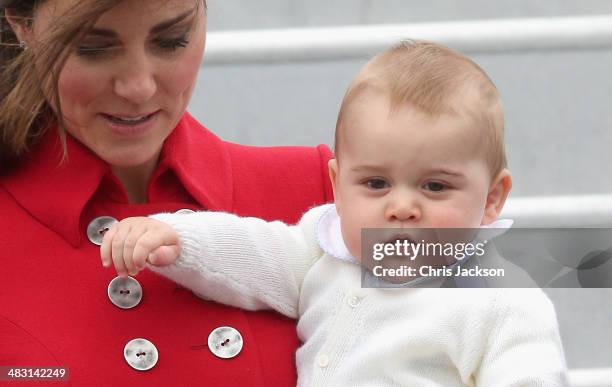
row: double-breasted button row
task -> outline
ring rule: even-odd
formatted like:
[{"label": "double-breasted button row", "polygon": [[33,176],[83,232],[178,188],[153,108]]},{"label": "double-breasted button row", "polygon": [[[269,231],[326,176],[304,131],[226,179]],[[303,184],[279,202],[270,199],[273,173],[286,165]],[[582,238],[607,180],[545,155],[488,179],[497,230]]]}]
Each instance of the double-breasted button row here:
[{"label": "double-breasted button row", "polygon": [[[109,299],[114,305],[122,309],[129,309],[138,305],[142,299],[143,290],[139,282],[134,277],[116,277],[109,283],[107,292]],[[237,356],[243,348],[243,339],[239,331],[231,327],[224,326],[213,329],[208,338],[208,348],[216,357],[227,359]],[[158,361],[159,355],[158,351],[154,344],[145,338],[136,338],[129,341],[124,348],[124,358],[129,365],[136,370],[145,371],[154,367]],[[87,237],[94,244],[100,246],[105,234],[118,220],[109,216],[101,216],[92,220],[87,227]],[[195,211],[188,209],[179,209],[176,213],[192,213]]]}]

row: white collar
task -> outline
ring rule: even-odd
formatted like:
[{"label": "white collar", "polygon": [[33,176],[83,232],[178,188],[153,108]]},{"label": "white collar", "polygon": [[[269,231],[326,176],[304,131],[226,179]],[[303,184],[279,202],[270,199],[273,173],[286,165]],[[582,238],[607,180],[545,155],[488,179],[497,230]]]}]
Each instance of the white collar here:
[{"label": "white collar", "polygon": [[319,219],[316,229],[316,234],[318,242],[323,251],[329,255],[339,259],[355,263],[359,263],[349,252],[342,238],[341,229],[340,218],[337,212],[334,204],[329,204]]},{"label": "white collar", "polygon": [[[333,203],[323,206],[328,208],[326,208],[318,221],[316,229],[316,236],[319,244],[325,253],[338,259],[358,264],[358,260],[351,255],[346,246],[342,237],[341,230],[340,218]],[[496,229],[496,231],[490,230],[485,234],[490,238],[503,234],[512,226],[514,220],[506,219],[501,219],[495,221],[488,225],[482,225],[480,229]]]}]

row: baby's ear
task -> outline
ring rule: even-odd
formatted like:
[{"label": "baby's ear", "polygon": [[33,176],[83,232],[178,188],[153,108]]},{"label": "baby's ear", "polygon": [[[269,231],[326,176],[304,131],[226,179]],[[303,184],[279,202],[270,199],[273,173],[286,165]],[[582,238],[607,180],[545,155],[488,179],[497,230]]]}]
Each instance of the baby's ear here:
[{"label": "baby's ear", "polygon": [[503,169],[492,181],[491,185],[488,192],[483,218],[480,224],[489,224],[497,219],[502,210],[508,195],[512,186],[512,182],[511,175],[508,169]]},{"label": "baby's ear", "polygon": [[335,159],[330,159],[328,163],[328,169],[329,177],[331,181],[334,197],[337,197],[336,192],[337,187],[338,171],[338,163],[336,159],[334,158]]},{"label": "baby's ear", "polygon": [[338,212],[340,204],[337,188],[338,190],[338,185],[337,185],[339,177],[338,178],[339,167],[337,159],[330,159],[328,163],[328,172],[332,187],[334,198],[334,202],[336,206]]}]

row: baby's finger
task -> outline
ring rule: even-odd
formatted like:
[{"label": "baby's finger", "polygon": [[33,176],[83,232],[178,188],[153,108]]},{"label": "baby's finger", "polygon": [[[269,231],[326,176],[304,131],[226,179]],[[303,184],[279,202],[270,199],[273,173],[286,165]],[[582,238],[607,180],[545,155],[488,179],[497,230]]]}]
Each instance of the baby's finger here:
[{"label": "baby's finger", "polygon": [[174,262],[178,257],[180,253],[180,245],[172,245],[170,246],[161,246],[151,252],[148,257],[148,261],[153,265],[158,266],[166,266]]},{"label": "baby's finger", "polygon": [[152,231],[148,229],[145,233],[142,234],[136,243],[133,252],[133,258],[134,266],[139,270],[144,269],[148,255],[154,249],[159,246],[159,241],[153,240],[149,235]]},{"label": "baby's finger", "polygon": [[129,274],[133,276],[137,274],[139,270],[135,264],[133,259],[134,249],[139,240],[146,230],[143,226],[138,224],[135,224],[131,226],[130,230],[127,234],[123,244],[123,260],[126,268]]},{"label": "baby's finger", "polygon": [[[138,244],[143,248],[137,253],[143,255],[151,264],[162,266],[168,265],[176,260],[180,252],[178,235],[170,226],[160,222],[160,223],[150,229],[147,233],[143,235]],[[162,254],[157,257],[157,253]]]},{"label": "baby's finger", "polygon": [[129,224],[124,224],[120,223],[112,241],[111,246],[112,260],[118,275],[121,277],[127,277],[127,270],[124,261],[123,253],[124,247],[124,242],[131,228]]},{"label": "baby's finger", "polygon": [[104,234],[102,243],[100,249],[101,260],[104,267],[110,267],[112,263],[112,241],[115,235],[118,228],[116,224],[112,227]]}]

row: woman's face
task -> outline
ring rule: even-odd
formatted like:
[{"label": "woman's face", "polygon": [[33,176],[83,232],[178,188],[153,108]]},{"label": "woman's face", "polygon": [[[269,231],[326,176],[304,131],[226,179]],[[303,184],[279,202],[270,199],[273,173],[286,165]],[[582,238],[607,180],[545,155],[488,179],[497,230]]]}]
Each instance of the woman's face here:
[{"label": "woman's face", "polygon": [[[175,126],[188,105],[204,52],[206,19],[205,10],[193,0],[125,0],[101,16],[91,31],[78,40],[60,74],[58,88],[62,113],[67,131],[113,167],[130,167],[142,165],[156,160],[163,142]],[[61,14],[70,10],[79,0],[52,0],[43,2],[34,15],[34,38],[43,37],[47,28],[61,19]]]}]

